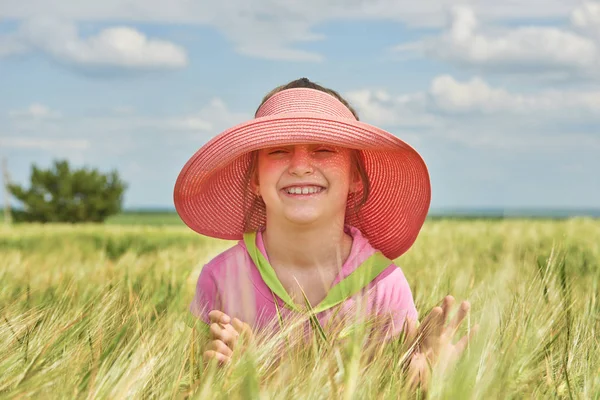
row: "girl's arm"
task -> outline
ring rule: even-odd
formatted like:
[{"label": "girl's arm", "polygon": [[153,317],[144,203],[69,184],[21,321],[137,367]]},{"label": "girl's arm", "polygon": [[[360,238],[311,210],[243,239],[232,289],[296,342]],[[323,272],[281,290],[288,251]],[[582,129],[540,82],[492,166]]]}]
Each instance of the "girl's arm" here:
[{"label": "girl's arm", "polygon": [[202,325],[206,326],[210,340],[207,345],[203,354],[203,358],[207,362],[213,359],[217,360],[221,365],[230,361],[239,338],[243,333],[245,337],[252,336],[252,331],[249,325],[236,318],[232,318],[220,310],[222,308],[216,279],[213,273],[212,269],[209,265],[203,267],[197,282],[195,295],[191,303],[189,308],[192,315],[203,322]]},{"label": "girl's arm", "polygon": [[189,307],[189,311],[194,317],[200,319],[209,326],[211,322],[209,315],[210,310],[220,309],[219,293],[218,290],[215,277],[212,270],[209,265],[205,265],[202,269],[196,285],[196,289],[194,297]]},{"label": "girl's arm", "polygon": [[395,265],[391,265],[388,269],[384,271],[381,278],[376,282],[375,289],[375,299],[376,313],[382,316],[388,320],[388,328],[386,333],[388,339],[399,336],[403,331],[408,320],[417,323],[419,315],[415,305],[411,289],[409,284],[401,268]]}]

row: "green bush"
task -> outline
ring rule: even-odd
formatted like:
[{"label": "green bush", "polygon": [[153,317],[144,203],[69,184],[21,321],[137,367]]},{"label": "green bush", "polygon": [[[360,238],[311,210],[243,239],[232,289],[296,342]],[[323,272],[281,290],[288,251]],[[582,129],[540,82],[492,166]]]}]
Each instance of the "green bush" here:
[{"label": "green bush", "polygon": [[13,210],[13,216],[16,222],[67,222],[71,223],[86,222],[102,222],[108,217],[121,211],[123,194],[127,186],[119,177],[116,171],[104,174],[95,169],[84,168],[75,170],[71,170],[67,161],[54,161],[53,169],[44,170],[33,165],[30,179],[31,183],[29,189],[24,189],[20,185],[12,184],[8,186],[10,193],[23,204],[23,210]]}]

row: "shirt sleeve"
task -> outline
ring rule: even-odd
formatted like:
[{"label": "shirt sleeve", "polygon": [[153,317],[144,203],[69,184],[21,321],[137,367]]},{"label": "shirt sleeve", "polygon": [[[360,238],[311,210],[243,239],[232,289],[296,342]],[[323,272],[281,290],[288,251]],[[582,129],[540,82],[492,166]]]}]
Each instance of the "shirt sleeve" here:
[{"label": "shirt sleeve", "polygon": [[209,312],[215,309],[219,309],[218,292],[215,278],[210,268],[205,265],[202,269],[196,284],[196,291],[193,299],[190,305],[189,310],[193,316],[200,319],[209,325],[210,321],[208,315]]},{"label": "shirt sleeve", "polygon": [[416,323],[418,320],[418,313],[415,306],[411,288],[401,268],[395,265],[391,265],[389,273],[384,276],[377,284],[377,298],[378,314],[384,314],[389,318],[390,332],[392,336],[396,336],[402,332],[407,318],[411,319]]}]

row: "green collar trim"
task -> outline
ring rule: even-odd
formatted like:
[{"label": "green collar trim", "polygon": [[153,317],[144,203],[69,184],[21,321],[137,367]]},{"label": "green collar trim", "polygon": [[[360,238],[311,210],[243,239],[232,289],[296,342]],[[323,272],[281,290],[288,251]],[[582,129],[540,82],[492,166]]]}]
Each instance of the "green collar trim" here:
[{"label": "green collar trim", "polygon": [[[312,313],[316,314],[336,306],[357,293],[364,288],[371,282],[392,263],[392,260],[384,256],[381,252],[377,251],[362,263],[350,274],[330,289],[327,295],[317,306],[312,308]],[[302,309],[296,304],[295,304],[277,277],[273,268],[256,246],[256,232],[244,233],[244,242],[248,252],[257,267],[262,278],[269,288],[279,297],[283,300],[287,308],[302,313],[306,313],[306,309]]]}]

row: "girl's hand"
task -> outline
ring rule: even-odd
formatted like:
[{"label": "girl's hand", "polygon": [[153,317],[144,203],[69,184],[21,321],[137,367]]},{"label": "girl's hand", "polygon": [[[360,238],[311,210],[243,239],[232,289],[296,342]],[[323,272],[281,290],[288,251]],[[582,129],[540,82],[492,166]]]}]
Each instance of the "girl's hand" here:
[{"label": "girl's hand", "polygon": [[435,307],[420,325],[417,331],[414,321],[408,321],[407,334],[409,344],[416,344],[408,366],[408,377],[410,386],[414,388],[420,383],[424,388],[428,387],[431,372],[430,366],[438,365],[445,370],[454,364],[478,330],[479,326],[475,325],[468,334],[464,335],[456,344],[452,344],[454,336],[460,325],[470,310],[470,304],[467,300],[462,302],[456,315],[446,327],[446,320],[455,301],[452,296],[446,296],[443,300],[442,307]]},{"label": "girl's hand", "polygon": [[218,310],[214,310],[209,313],[209,318],[211,323],[210,328],[210,336],[211,340],[208,345],[206,350],[203,355],[205,362],[215,359],[221,364],[230,362],[235,347],[241,334],[247,337],[252,337],[252,331],[249,325],[236,318],[231,319],[228,315]]}]

